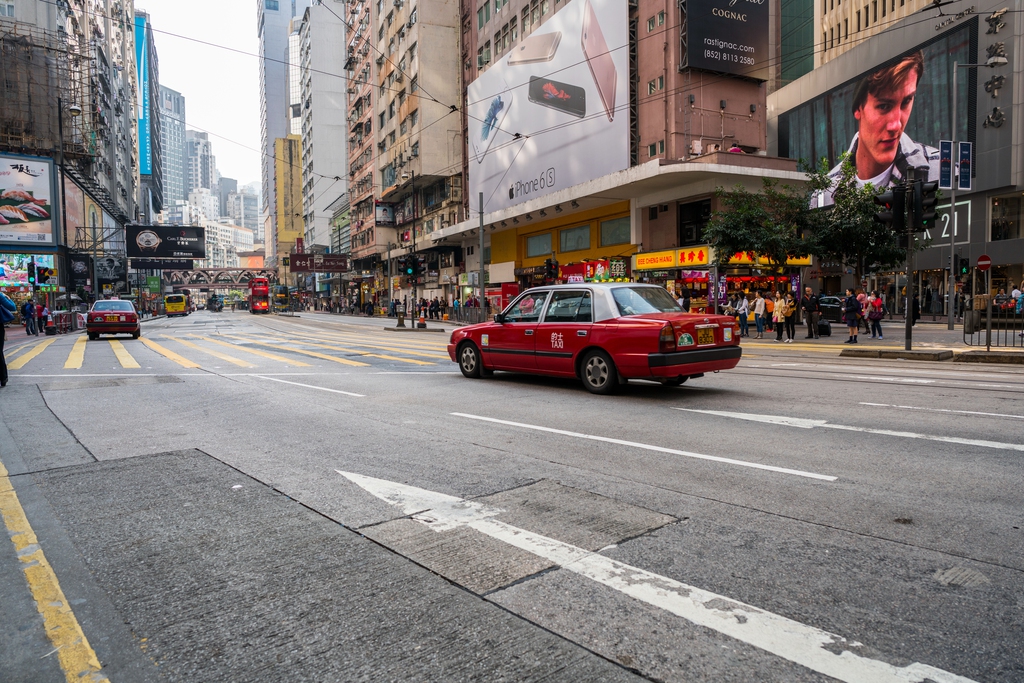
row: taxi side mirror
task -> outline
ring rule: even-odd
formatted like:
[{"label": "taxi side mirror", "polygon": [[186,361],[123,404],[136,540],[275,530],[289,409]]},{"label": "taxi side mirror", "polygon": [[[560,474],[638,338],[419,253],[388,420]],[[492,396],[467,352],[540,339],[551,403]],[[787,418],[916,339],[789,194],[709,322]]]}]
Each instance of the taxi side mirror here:
[{"label": "taxi side mirror", "polygon": [[493,319],[495,323],[499,323],[500,324],[504,322],[505,318],[503,314],[499,313],[494,315]]}]

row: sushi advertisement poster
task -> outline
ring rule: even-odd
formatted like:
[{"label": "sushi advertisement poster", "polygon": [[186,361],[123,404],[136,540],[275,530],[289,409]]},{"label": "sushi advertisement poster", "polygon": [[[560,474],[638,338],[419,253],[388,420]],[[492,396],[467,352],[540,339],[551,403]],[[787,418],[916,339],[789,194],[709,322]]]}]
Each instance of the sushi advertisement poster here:
[{"label": "sushi advertisement poster", "polygon": [[54,184],[52,180],[52,162],[45,158],[0,154],[0,243],[11,243],[39,245],[51,245],[55,243],[53,214],[55,210]]},{"label": "sushi advertisement poster", "polygon": [[629,167],[629,141],[628,14],[626,0],[581,0],[567,5],[495,60],[469,87],[467,101],[469,125],[469,186],[471,207],[476,210],[479,191],[484,193],[484,212],[498,211]]}]

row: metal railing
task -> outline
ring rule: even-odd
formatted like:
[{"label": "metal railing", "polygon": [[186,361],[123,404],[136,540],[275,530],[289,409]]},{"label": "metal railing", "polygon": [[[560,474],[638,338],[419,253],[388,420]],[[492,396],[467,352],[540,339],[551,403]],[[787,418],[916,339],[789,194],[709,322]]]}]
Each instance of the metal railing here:
[{"label": "metal railing", "polygon": [[449,321],[458,322],[468,324],[474,324],[484,322],[488,319],[488,310],[485,308],[471,307],[461,307],[457,309],[453,308],[448,308]]},{"label": "metal railing", "polygon": [[1011,299],[996,301],[991,297],[979,296],[974,298],[971,309],[964,312],[963,338],[966,345],[973,346],[1024,348],[1024,312],[1019,309],[1015,300]]}]

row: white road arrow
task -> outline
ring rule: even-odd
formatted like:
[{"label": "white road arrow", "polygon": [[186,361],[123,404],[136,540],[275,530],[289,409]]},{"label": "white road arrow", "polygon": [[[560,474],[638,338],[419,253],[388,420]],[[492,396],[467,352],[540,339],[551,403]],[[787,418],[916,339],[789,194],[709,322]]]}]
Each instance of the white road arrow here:
[{"label": "white road arrow", "polygon": [[504,523],[495,518],[502,510],[471,501],[398,483],[336,470],[340,474],[373,495],[402,509],[404,513],[440,532],[465,526],[550,561],[563,568],[701,626],[709,628],[830,677],[850,683],[922,683],[927,680],[937,683],[974,683],[969,679],[920,663],[900,667],[856,654],[861,644],[705,590],[616,561],[596,553]]},{"label": "white road arrow", "polygon": [[1024,444],[1018,444],[924,434],[911,432],[832,424],[824,420],[809,419],[790,417],[708,410],[689,409],[673,407],[673,409],[688,412],[706,414],[771,424],[809,429],[814,428],[824,428],[906,438],[910,438],[997,449],[1024,451]]}]

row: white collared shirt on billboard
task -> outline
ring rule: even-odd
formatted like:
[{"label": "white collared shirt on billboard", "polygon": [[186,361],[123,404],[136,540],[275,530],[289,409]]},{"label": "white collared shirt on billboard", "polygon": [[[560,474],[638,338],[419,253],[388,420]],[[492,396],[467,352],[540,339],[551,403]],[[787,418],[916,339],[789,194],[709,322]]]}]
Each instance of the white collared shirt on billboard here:
[{"label": "white collared shirt on billboard", "polygon": [[468,88],[469,150],[470,157],[469,180],[471,197],[483,192],[486,211],[495,211],[629,167],[628,67],[628,14],[625,0],[584,0],[565,6],[478,77]]},{"label": "white collared shirt on billboard", "polygon": [[[864,180],[857,178],[858,187],[862,187],[870,182],[876,189],[880,190],[902,181],[906,176],[905,169],[927,166],[929,170],[928,177],[924,180],[938,180],[939,174],[940,154],[938,149],[914,141],[904,132],[900,140],[900,152],[893,164],[876,177]],[[819,208],[832,205],[834,201],[832,191],[812,196],[809,208]],[[855,133],[848,151],[849,159],[855,159],[859,135]],[[828,174],[836,183],[841,171],[843,162],[839,162]]]}]

